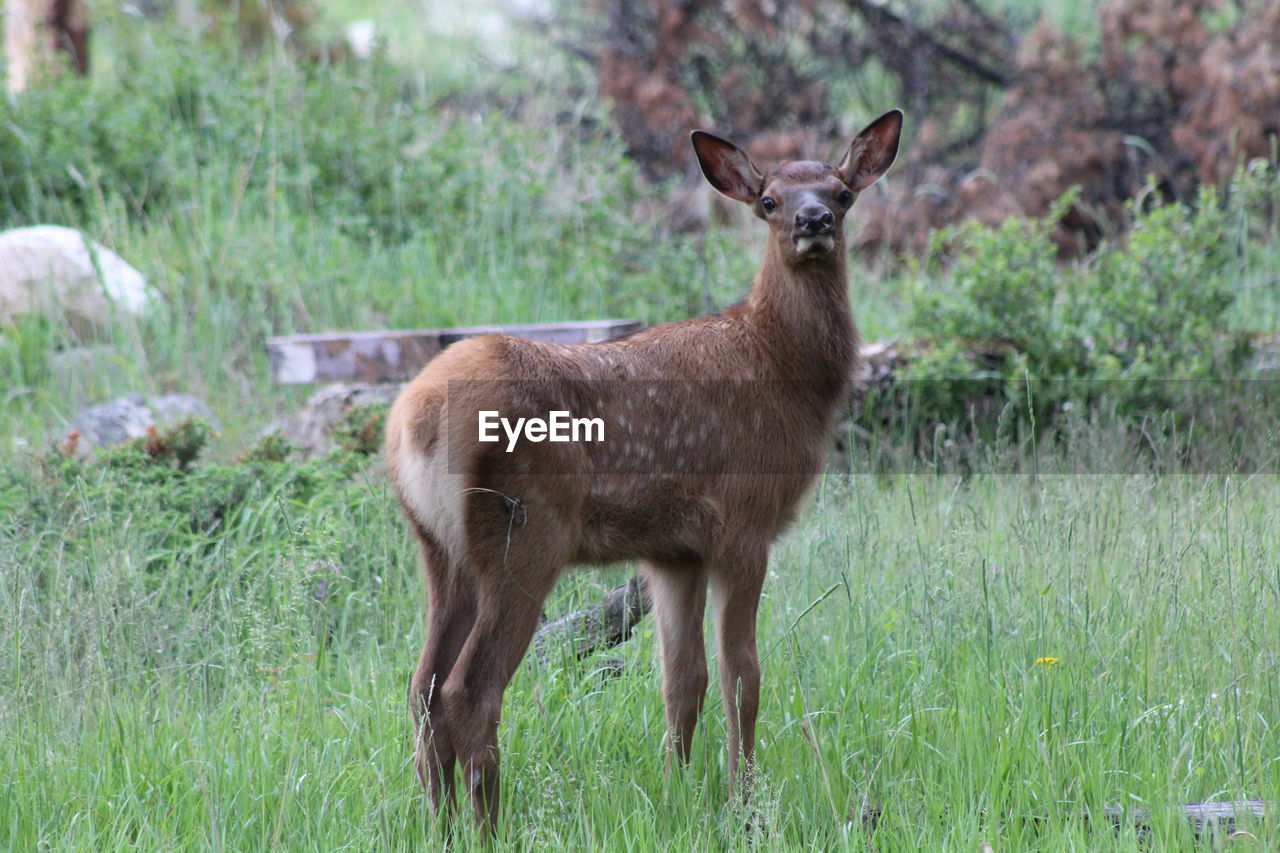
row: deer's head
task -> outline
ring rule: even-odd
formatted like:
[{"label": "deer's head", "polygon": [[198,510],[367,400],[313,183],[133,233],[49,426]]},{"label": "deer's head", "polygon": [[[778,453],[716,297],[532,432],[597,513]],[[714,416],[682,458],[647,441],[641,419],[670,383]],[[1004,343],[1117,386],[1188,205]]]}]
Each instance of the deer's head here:
[{"label": "deer's head", "polygon": [[766,174],[757,169],[743,151],[728,141],[701,131],[693,131],[692,142],[705,178],[714,188],[728,197],[748,204],[769,226],[782,260],[794,265],[830,259],[843,250],[843,219],[861,191],[886,174],[897,154],[904,115],[898,110],[892,110],[871,123],[855,138],[837,167],[814,161],[787,161]]}]

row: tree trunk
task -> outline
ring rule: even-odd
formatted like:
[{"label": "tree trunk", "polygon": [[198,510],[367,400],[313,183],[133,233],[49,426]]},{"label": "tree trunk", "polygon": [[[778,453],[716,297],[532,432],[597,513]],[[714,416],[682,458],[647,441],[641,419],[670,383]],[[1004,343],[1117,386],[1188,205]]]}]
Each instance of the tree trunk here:
[{"label": "tree trunk", "polygon": [[72,68],[79,74],[86,74],[88,69],[88,42],[89,30],[88,15],[83,0],[7,0],[5,22],[8,90],[12,92],[22,91],[42,78],[57,73],[60,67],[59,54],[65,54]]}]

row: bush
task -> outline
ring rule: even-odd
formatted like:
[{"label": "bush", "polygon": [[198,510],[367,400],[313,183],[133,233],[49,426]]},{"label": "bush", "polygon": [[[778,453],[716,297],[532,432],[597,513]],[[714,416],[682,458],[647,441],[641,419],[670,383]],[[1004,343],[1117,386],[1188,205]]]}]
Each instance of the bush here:
[{"label": "bush", "polygon": [[277,57],[244,62],[231,45],[178,42],[125,54],[116,78],[103,85],[69,76],[0,104],[0,229],[44,221],[81,222],[120,207],[137,222],[160,220],[172,207],[203,203],[211,191],[221,198],[260,198],[287,211],[338,224],[350,235],[387,244],[407,240],[422,223],[437,221],[453,232],[478,219],[477,209],[495,203],[494,186],[502,186],[501,204],[537,211],[552,203],[557,152],[549,147],[546,133],[502,116],[499,97],[463,115],[449,107],[450,93],[407,83],[405,75],[379,56],[364,64],[306,68]]},{"label": "bush", "polygon": [[166,105],[172,84],[157,91],[156,71],[142,67],[140,78],[121,86],[98,90],[77,79],[65,79],[0,103],[0,227],[6,228],[46,221],[69,222],[80,220],[99,203],[98,191],[113,200],[122,200],[134,215],[141,216],[167,194],[174,180],[173,117]]},{"label": "bush", "polygon": [[74,440],[39,460],[42,475],[37,481],[16,470],[6,471],[8,489],[0,488],[0,503],[15,525],[38,529],[52,525],[66,531],[66,540],[72,548],[79,537],[77,526],[84,519],[105,514],[132,515],[160,565],[177,552],[189,551],[193,557],[220,538],[243,534],[242,524],[253,524],[254,511],[263,501],[305,504],[321,494],[339,494],[361,463],[352,453],[341,451],[303,463],[295,458],[294,449],[277,436],[269,436],[232,463],[195,465],[212,434],[207,424],[197,419],[188,419],[160,432],[153,428],[147,435],[85,457],[76,456]]},{"label": "bush", "polygon": [[1047,426],[1071,406],[1103,407],[1125,418],[1178,409],[1189,416],[1228,380],[1238,377],[1251,348],[1246,335],[1228,330],[1226,315],[1232,304],[1239,263],[1233,203],[1224,204],[1211,189],[1203,189],[1192,208],[1177,204],[1128,204],[1129,230],[1080,263],[1059,265],[1051,233],[1062,212],[1074,203],[1074,193],[1063,197],[1044,220],[1008,221],[994,229],[971,222],[936,233],[932,247],[933,268],[926,270],[909,299],[909,327],[934,344],[911,363],[903,384],[867,417],[884,419],[886,411],[910,413],[910,427],[928,432],[937,424],[964,424],[982,430],[996,427],[989,415]]}]

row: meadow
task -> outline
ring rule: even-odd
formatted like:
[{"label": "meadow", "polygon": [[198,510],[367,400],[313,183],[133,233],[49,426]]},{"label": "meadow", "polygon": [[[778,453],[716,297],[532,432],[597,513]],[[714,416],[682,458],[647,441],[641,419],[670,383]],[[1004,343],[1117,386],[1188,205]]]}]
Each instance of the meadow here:
[{"label": "meadow", "polygon": [[[774,557],[760,615],[764,678],[757,794],[747,807],[726,799],[720,703],[710,698],[691,765],[683,774],[665,771],[653,628],[645,621],[627,645],[587,660],[526,661],[509,690],[503,723],[505,843],[513,849],[931,849],[1080,850],[1187,849],[1195,845],[1190,825],[1168,808],[1211,799],[1280,798],[1277,654],[1280,549],[1273,477],[1129,475],[828,476]],[[445,843],[412,774],[405,689],[423,632],[415,558],[399,527],[396,506],[381,481],[360,475],[300,499],[281,485],[250,496],[214,535],[182,536],[154,524],[152,511],[104,486],[71,485],[43,496],[67,513],[63,524],[4,531],[1,675],[4,683],[0,842],[10,849],[431,850]],[[581,607],[622,574],[568,576],[547,606],[553,614]],[[1113,828],[1101,814],[1107,806],[1142,807],[1151,815],[1147,828]],[[1280,837],[1273,822],[1243,825],[1265,850]],[[456,849],[483,846],[463,822]]]},{"label": "meadow", "polygon": [[[350,68],[238,57],[234,45],[186,43],[117,15],[102,22],[102,70],[0,107],[0,225],[78,224],[142,269],[163,297],[158,311],[90,335],[49,320],[26,320],[0,334],[0,847],[12,850],[435,850],[485,847],[465,820],[448,839],[416,783],[405,694],[425,629],[416,557],[375,458],[344,450],[309,462],[255,443],[259,430],[310,391],[273,386],[263,346],[267,336],[291,332],[633,316],[652,323],[732,303],[746,289],[762,236],[747,223],[714,223],[703,235],[675,233],[637,210],[667,197],[639,179],[584,81],[547,54],[512,69],[470,66],[469,46],[448,49],[451,66],[432,76],[395,54]],[[1020,465],[899,463],[886,472],[862,458],[827,472],[772,559],[759,619],[764,672],[755,799],[745,804],[726,798],[720,701],[709,695],[690,768],[669,773],[664,758],[655,636],[647,620],[628,643],[585,660],[525,661],[508,692],[503,721],[503,849],[1137,850],[1209,848],[1173,807],[1197,801],[1280,798],[1280,481],[1275,474],[1274,427],[1261,427],[1255,464],[1179,466],[1178,452],[1134,454],[1124,432],[1088,422],[1068,441],[1014,446]],[[82,463],[49,450],[76,409],[130,390],[191,392],[207,400],[222,423],[194,466],[149,461],[136,449]],[[1277,238],[1239,208],[1224,226],[1236,251],[1218,273],[1231,299],[1215,322],[1246,335],[1273,335],[1280,324]],[[921,290],[965,287],[935,268],[890,265],[856,272],[854,310],[867,338],[906,334]],[[546,607],[552,618],[595,601],[630,570],[567,575]],[[1280,821],[1273,812],[1230,846],[1263,850],[1280,847]],[[103,347],[89,367],[56,354],[76,346]],[[1114,829],[1104,808],[1143,809]]]}]

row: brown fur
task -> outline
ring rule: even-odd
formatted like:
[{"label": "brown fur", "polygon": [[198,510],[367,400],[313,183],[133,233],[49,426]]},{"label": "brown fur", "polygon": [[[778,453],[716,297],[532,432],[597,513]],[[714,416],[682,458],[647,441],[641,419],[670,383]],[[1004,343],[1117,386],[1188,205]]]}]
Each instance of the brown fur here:
[{"label": "brown fur", "polygon": [[[728,728],[731,778],[752,759],[760,687],[754,623],[770,545],[791,519],[824,460],[827,436],[858,352],[849,302],[842,221],[857,192],[879,179],[895,157],[902,115],[892,111],[856,138],[840,167],[796,161],[761,175],[737,147],[702,133],[693,140],[707,179],[722,193],[749,204],[771,226],[764,261],[746,300],[714,316],[661,325],[623,339],[587,345],[556,345],[492,335],[459,342],[432,361],[404,391],[387,418],[387,462],[423,556],[429,591],[429,634],[409,695],[419,734],[416,767],[438,810],[452,806],[454,764],[461,763],[477,819],[495,828],[498,791],[497,727],[503,692],[536,629],[543,601],[566,565],[641,559],[655,606],[662,656],[667,723],[675,756],[685,762],[708,680],[701,628],[708,586],[712,594]],[[575,444],[521,443],[514,449],[478,442],[476,412],[484,408],[511,418],[562,409],[605,421],[605,442]],[[806,255],[809,240],[828,241]]]}]

